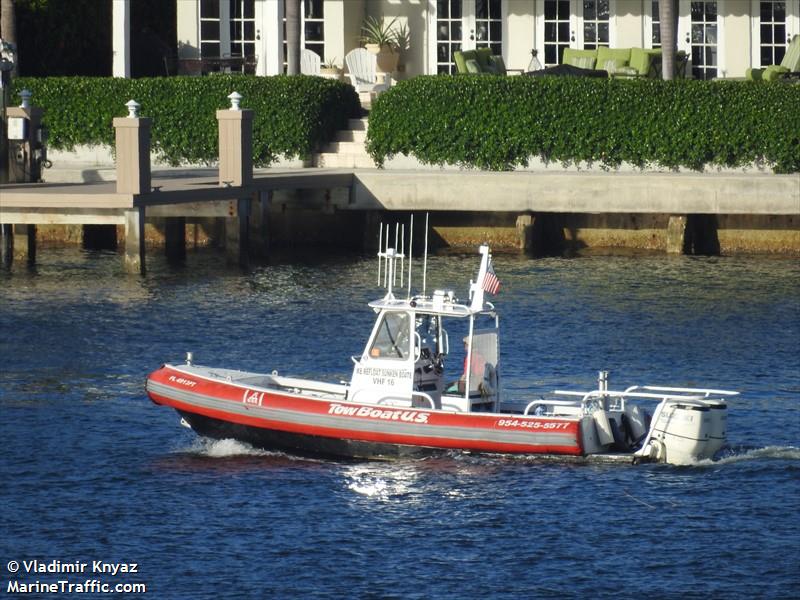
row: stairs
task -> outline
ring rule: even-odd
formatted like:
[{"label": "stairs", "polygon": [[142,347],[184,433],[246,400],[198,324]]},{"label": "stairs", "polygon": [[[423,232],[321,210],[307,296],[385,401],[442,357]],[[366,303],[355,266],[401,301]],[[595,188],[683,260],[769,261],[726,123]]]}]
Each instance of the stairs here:
[{"label": "stairs", "polygon": [[337,132],[335,141],[324,147],[321,152],[314,156],[314,166],[329,168],[375,168],[375,164],[367,153],[365,148],[368,125],[368,117],[358,119],[349,119],[347,130]]}]

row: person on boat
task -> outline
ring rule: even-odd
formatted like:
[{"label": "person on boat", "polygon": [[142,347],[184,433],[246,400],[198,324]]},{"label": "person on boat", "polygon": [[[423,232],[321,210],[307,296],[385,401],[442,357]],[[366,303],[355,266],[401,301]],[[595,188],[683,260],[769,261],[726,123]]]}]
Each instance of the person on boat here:
[{"label": "person on boat", "polygon": [[469,351],[469,336],[463,337],[464,349],[464,360],[462,373],[458,380],[449,385],[447,389],[447,393],[452,393],[465,394],[467,378],[470,373],[474,384],[475,378],[481,378],[485,368],[486,360],[473,345],[471,358]]}]

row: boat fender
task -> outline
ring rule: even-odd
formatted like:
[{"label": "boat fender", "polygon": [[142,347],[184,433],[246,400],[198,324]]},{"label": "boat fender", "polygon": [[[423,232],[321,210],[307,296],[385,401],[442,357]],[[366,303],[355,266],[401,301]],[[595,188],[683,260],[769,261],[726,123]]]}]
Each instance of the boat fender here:
[{"label": "boat fender", "polygon": [[495,395],[497,390],[497,373],[495,368],[491,364],[487,363],[485,366],[483,378],[478,387],[482,396],[486,397]]}]

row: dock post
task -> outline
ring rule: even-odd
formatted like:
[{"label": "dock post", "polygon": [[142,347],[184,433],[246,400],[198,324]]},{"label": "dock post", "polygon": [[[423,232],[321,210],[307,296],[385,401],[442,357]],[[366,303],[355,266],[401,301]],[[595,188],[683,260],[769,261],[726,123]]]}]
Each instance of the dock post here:
[{"label": "dock post", "polygon": [[114,118],[113,122],[116,132],[116,192],[123,194],[130,194],[134,196],[134,208],[125,212],[125,265],[127,272],[145,274],[145,247],[144,232],[145,212],[144,207],[135,207],[136,195],[151,192],[150,142],[151,118],[139,117],[138,112],[140,105],[131,99],[126,105],[129,112],[128,117]]},{"label": "dock post", "polygon": [[684,254],[686,249],[686,235],[687,215],[670,215],[667,227],[666,240],[666,252],[669,254]]},{"label": "dock post", "polygon": [[145,259],[145,241],[144,234],[145,212],[144,207],[139,207],[131,210],[125,210],[125,265],[126,271],[133,274],[138,273],[144,275],[146,266]]},{"label": "dock post", "polygon": [[183,261],[186,257],[186,238],[185,234],[186,222],[186,217],[167,217],[165,220],[165,249],[168,260],[177,261]]},{"label": "dock post", "polygon": [[14,245],[14,238],[13,225],[9,224],[2,224],[0,227],[0,261],[5,268],[10,268],[13,263]]},{"label": "dock post", "polygon": [[524,252],[528,251],[532,248],[533,236],[533,231],[534,217],[529,213],[517,215],[516,222],[516,226],[518,242],[518,248]]},{"label": "dock post", "polygon": [[[243,96],[234,91],[228,97],[231,103],[230,109],[217,111],[219,148],[219,185],[230,187],[247,187],[251,185],[253,177],[252,156],[252,133],[253,111],[239,108]],[[236,215],[226,220],[225,236],[226,254],[229,260],[243,266],[248,263],[248,236],[251,199],[243,197],[238,200]]]},{"label": "dock post", "polygon": [[251,247],[257,256],[263,258],[268,256],[270,244],[269,227],[269,216],[272,200],[273,191],[269,190],[262,190],[254,193],[254,201],[252,205],[250,219]]},{"label": "dock post", "polygon": [[237,264],[242,267],[247,267],[249,263],[249,217],[251,210],[251,198],[244,198],[236,201],[236,217],[227,219],[225,230],[225,247],[227,260],[232,264]]}]

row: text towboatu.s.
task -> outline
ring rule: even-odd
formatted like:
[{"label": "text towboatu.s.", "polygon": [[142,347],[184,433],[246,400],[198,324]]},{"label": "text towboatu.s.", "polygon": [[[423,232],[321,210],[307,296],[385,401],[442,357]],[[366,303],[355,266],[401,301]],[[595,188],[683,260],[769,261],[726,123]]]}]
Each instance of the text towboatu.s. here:
[{"label": "text towboatu.s.", "polygon": [[[607,373],[601,370],[597,389],[586,391],[560,391],[526,404],[504,396],[501,385],[499,351],[499,319],[494,306],[483,297],[499,288],[488,246],[481,246],[477,277],[469,286],[469,302],[460,303],[452,290],[437,290],[427,296],[423,269],[423,292],[411,294],[411,259],[388,245],[388,233],[380,236],[378,276],[389,290],[383,298],[368,304],[378,315],[362,354],[352,357],[354,365],[350,383],[329,383],[283,376],[195,365],[189,353],[185,364],[166,364],[148,376],[146,389],[154,403],[174,407],[188,426],[204,437],[237,439],[263,448],[333,456],[379,458],[417,455],[450,449],[475,452],[526,454],[685,464],[713,457],[726,441],[726,397],[737,394],[726,390],[636,385],[622,390],[609,390]],[[464,351],[451,347],[450,331],[463,331]],[[405,297],[397,298],[393,288],[407,277],[408,285]]]}]

